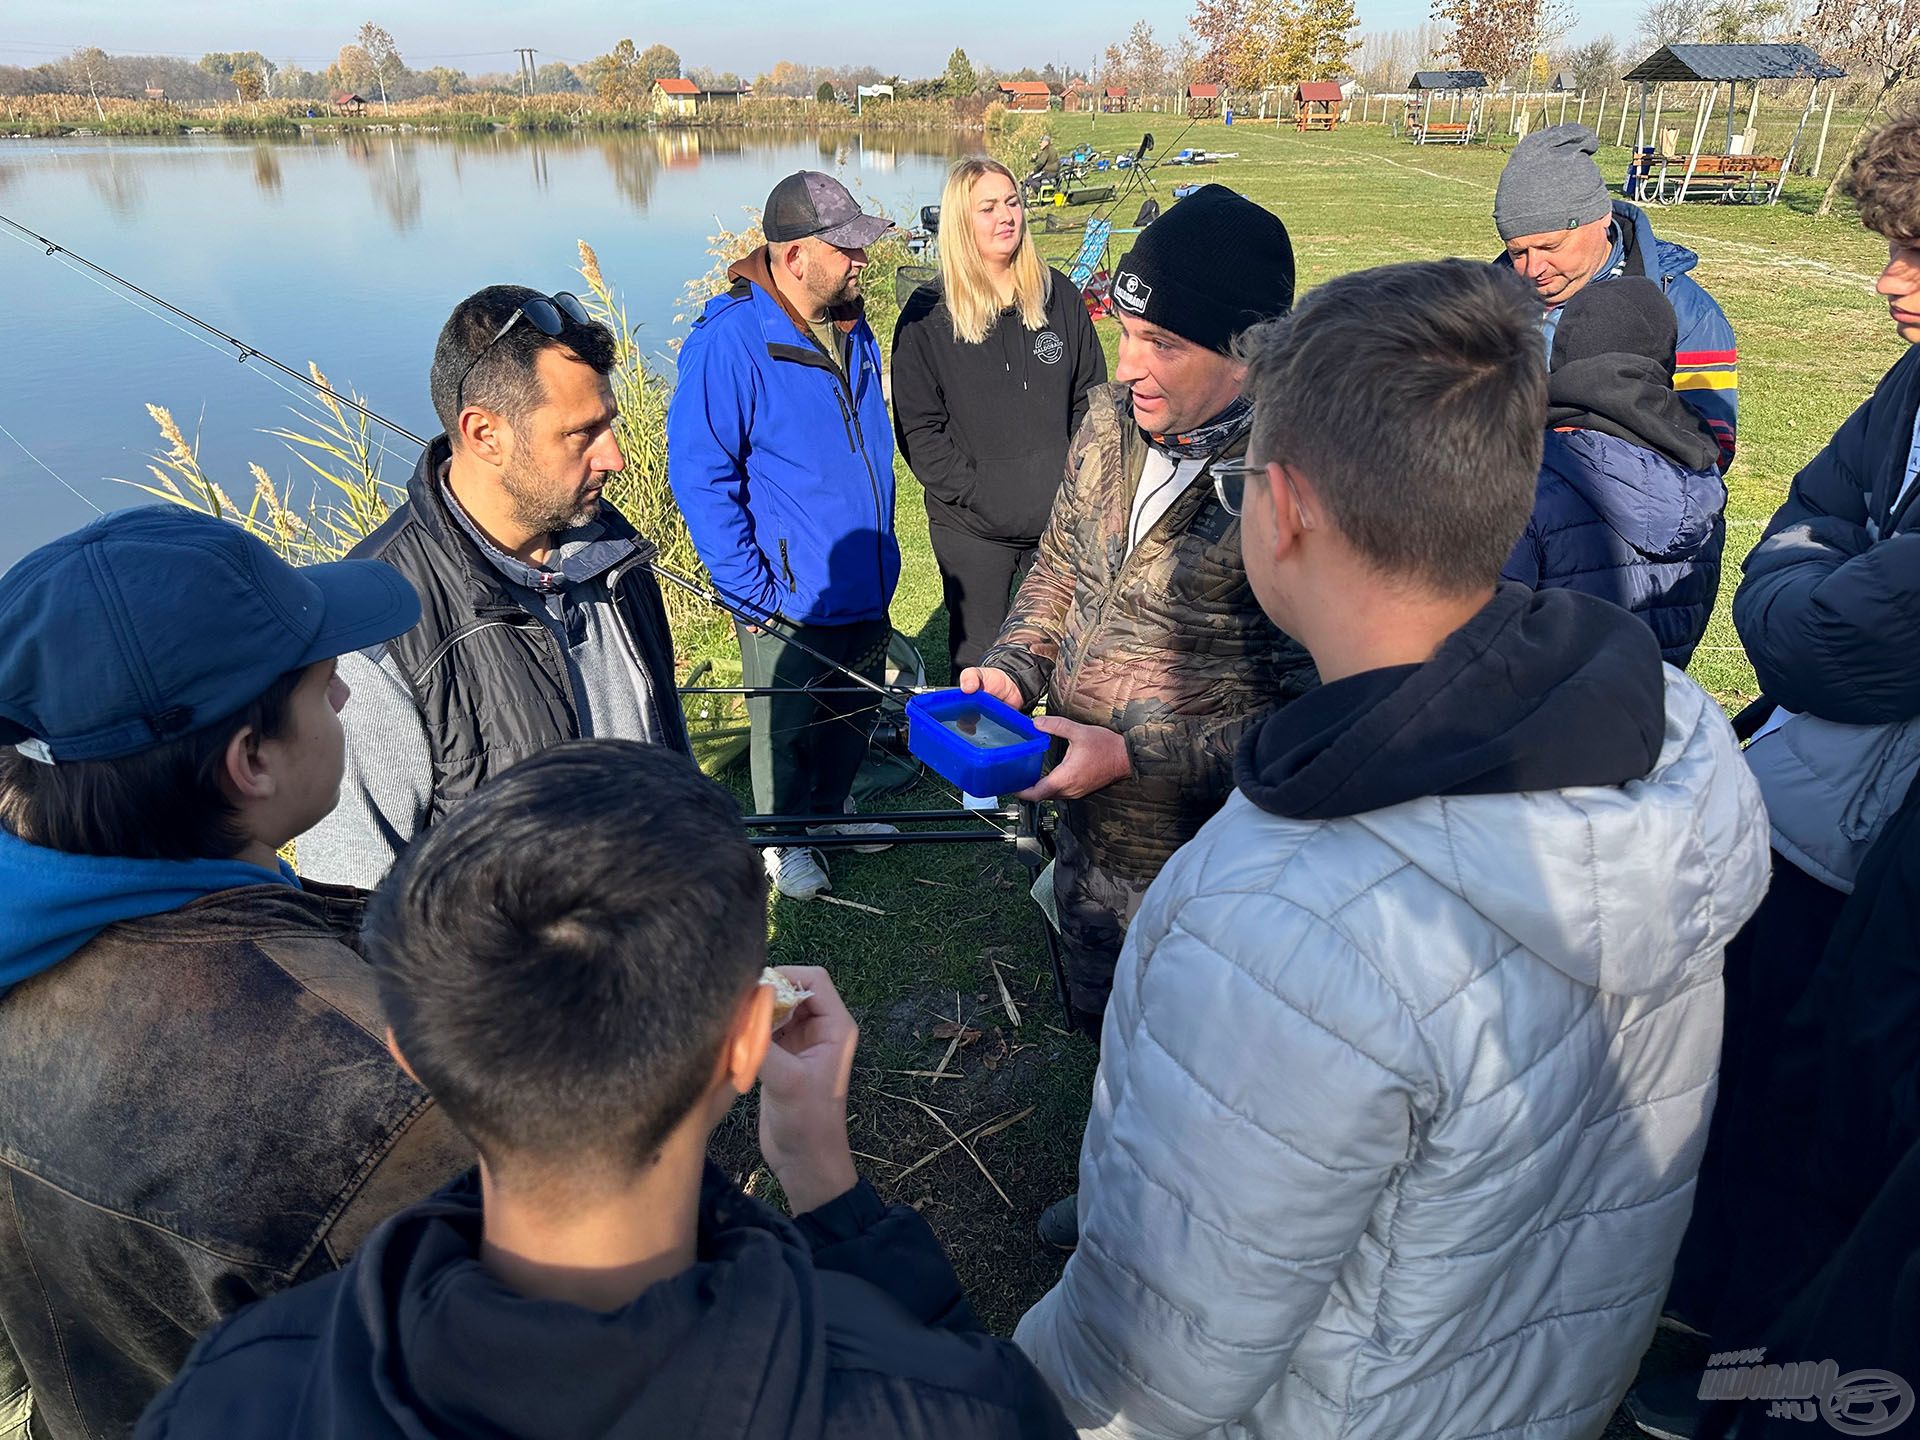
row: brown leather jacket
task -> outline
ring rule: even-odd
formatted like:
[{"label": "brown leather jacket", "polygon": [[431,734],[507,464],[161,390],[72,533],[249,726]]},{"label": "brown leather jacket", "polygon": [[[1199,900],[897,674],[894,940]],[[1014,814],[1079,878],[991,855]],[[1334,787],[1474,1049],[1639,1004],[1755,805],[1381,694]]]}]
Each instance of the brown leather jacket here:
[{"label": "brown leather jacket", "polygon": [[181,1364],[199,1333],[252,1299],[335,1269],[377,1222],[471,1166],[472,1152],[428,1097],[387,1055],[372,973],[352,947],[365,902],[359,891],[262,885],[223,891],[171,912],[110,926],[75,955],[0,995],[0,1417],[5,1417],[10,1368],[32,1386],[32,1436],[92,1440],[122,1436]]}]

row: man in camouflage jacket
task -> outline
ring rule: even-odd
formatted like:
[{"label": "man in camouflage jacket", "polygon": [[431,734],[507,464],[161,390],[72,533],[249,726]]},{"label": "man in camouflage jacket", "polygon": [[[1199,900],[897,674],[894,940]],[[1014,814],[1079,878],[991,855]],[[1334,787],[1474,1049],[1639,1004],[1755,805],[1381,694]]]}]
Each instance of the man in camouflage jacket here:
[{"label": "man in camouflage jacket", "polygon": [[1239,330],[1290,308],[1294,276],[1290,243],[1279,218],[1219,186],[1207,186],[1149,228],[1115,273],[1114,296],[1122,333],[1115,383],[1092,391],[1038,555],[995,645],[960,680],[1026,710],[1046,696],[1047,712],[1035,724],[1068,742],[1067,755],[1025,798],[1060,801],[1055,893],[1075,1018],[1096,1037],[1127,924],[1161,866],[1225,802],[1238,741],[1255,721],[1316,683],[1306,652],[1265,618],[1246,581],[1238,520],[1223,508],[1212,484],[1213,466],[1245,455],[1250,417],[1230,343]]}]

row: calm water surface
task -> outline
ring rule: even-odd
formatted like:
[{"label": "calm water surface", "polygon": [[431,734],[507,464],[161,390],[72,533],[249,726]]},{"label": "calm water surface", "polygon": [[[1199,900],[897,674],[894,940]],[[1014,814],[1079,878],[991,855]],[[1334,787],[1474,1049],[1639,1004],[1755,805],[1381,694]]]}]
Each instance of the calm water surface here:
[{"label": "calm water surface", "polygon": [[[836,172],[898,218],[936,200],[953,138],[763,138],[681,132],[551,138],[334,135],[281,144],[201,138],[159,141],[0,141],[0,211],[298,368],[315,359],[336,383],[419,434],[435,433],[426,380],[434,339],[454,301],[490,282],[522,283],[550,291],[578,287],[576,240],[590,241],[648,348],[665,354],[684,283],[711,266],[704,249],[718,222],[735,228],[781,176],[803,166]],[[213,350],[25,244],[0,234],[0,424],[71,487],[74,495],[0,434],[0,567],[103,510],[143,499],[116,479],[141,479],[158,438],[144,406],[164,405],[200,444],[203,463],[237,497],[249,492],[248,460],[283,478],[301,473],[281,442],[259,432],[288,422],[294,400],[224,346]],[[394,441],[389,477],[405,479],[413,447]]]}]

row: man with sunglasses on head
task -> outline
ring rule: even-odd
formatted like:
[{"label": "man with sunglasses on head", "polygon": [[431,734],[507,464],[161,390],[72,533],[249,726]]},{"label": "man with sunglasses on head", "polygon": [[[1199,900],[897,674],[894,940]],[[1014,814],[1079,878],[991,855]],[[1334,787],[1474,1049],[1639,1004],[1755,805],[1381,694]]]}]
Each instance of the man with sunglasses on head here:
[{"label": "man with sunglasses on head", "polygon": [[[1097,1037],[1125,928],[1157,870],[1226,799],[1234,747],[1251,721],[1313,685],[1313,669],[1303,651],[1263,615],[1246,581],[1239,523],[1217,503],[1210,477],[1245,453],[1252,412],[1241,391],[1245,368],[1229,353],[1236,332],[1287,311],[1293,299],[1294,262],[1288,231],[1277,216],[1219,185],[1208,185],[1145,230],[1116,271],[1112,294],[1121,333],[1114,384],[1092,390],[1039,551],[996,643],[958,682],[1026,710],[1046,698],[1039,727],[1066,742],[1065,758],[1023,798],[1061,801],[1053,885],[1073,1009],[1080,1028]],[[1050,1210],[1041,1233],[1058,1245],[1072,1243],[1071,1201]]]},{"label": "man with sunglasses on head", "polygon": [[[888,610],[901,563],[894,532],[893,433],[877,340],[864,315],[860,286],[869,246],[893,227],[885,217],[863,214],[855,197],[829,175],[801,170],[775,185],[761,219],[766,243],[730,268],[731,289],[707,302],[680,352],[667,425],[669,479],[694,542],[717,588],[736,615],[745,686],[766,688],[748,700],[753,800],[759,814],[837,816],[851,810],[850,791],[871,734],[873,702],[844,671],[880,680],[891,633]],[[831,887],[819,849],[795,845],[767,848],[762,856],[775,890],[791,900],[811,900]],[[857,850],[883,850],[894,828],[878,821],[824,819],[820,832],[869,837]]]},{"label": "man with sunglasses on head", "polygon": [[348,765],[339,808],[300,843],[301,872],[320,879],[371,887],[409,842],[439,819],[453,802],[533,753],[573,737],[617,738],[688,749],[674,682],[671,634],[650,565],[654,548],[603,496],[606,483],[625,463],[614,429],[618,414],[609,377],[617,358],[617,339],[571,296],[496,284],[456,305],[437,342],[431,373],[431,398],[445,432],[425,450],[408,485],[407,500],[351,557],[385,560],[412,581],[424,601],[421,623],[393,642],[341,658],[341,672],[358,699],[347,719]]}]

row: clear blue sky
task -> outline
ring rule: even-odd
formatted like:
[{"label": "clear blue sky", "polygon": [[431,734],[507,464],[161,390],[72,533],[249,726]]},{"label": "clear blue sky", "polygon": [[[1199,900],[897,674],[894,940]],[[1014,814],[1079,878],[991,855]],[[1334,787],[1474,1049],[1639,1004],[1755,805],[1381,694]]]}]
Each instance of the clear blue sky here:
[{"label": "clear blue sky", "polygon": [[[499,0],[365,0],[327,20],[304,6],[262,5],[256,0],[17,0],[0,7],[0,63],[36,64],[87,43],[118,53],[180,53],[192,59],[209,50],[252,49],[311,67],[330,59],[366,17],[388,27],[408,64],[418,67],[444,63],[472,72],[512,69],[514,46],[535,45],[544,59],[584,60],[629,35],[642,45],[661,40],[680,52],[684,64],[736,71],[750,78],[783,57],[808,64],[866,64],[908,75],[936,74],[956,43],[978,62],[1009,70],[1056,60],[1087,66],[1138,17],[1147,19],[1164,42],[1181,33],[1190,4],[1177,0],[967,0],[929,6],[888,0],[843,0],[817,7],[790,0],[706,0],[691,4],[617,4],[610,0],[548,0],[538,7]],[[1633,30],[1642,0],[1590,0],[1580,5],[1579,37],[1611,31],[1625,40]],[[1358,0],[1363,30],[1385,30],[1415,25],[1428,16],[1426,0]]]}]

